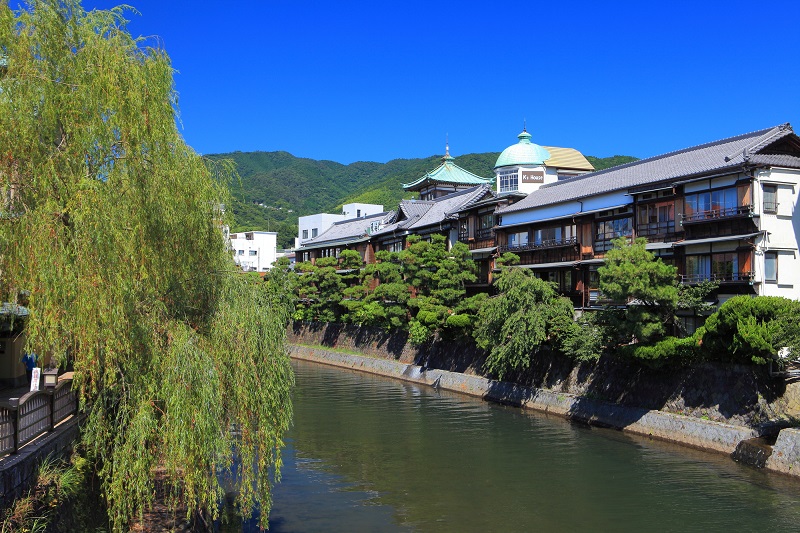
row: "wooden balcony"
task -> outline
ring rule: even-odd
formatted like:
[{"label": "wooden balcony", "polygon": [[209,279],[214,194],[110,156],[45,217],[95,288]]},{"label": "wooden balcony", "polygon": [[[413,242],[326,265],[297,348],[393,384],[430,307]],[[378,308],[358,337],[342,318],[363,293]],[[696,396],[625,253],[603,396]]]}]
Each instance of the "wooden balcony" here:
[{"label": "wooden balcony", "polygon": [[537,243],[530,243],[526,245],[518,246],[511,246],[505,245],[497,247],[499,252],[513,252],[515,253],[545,249],[549,249],[577,245],[577,238],[573,237],[572,238],[562,239],[544,240]]},{"label": "wooden balcony", "polygon": [[752,217],[754,213],[753,205],[744,205],[725,208],[715,209],[704,211],[699,211],[694,213],[681,215],[681,225],[688,224],[711,222],[726,218],[745,217]]},{"label": "wooden balcony", "polygon": [[719,282],[720,284],[743,283],[752,283],[754,279],[754,272],[750,271],[744,271],[740,272],[716,273],[690,274],[680,275],[681,283],[686,284],[695,284],[707,281],[712,281]]}]

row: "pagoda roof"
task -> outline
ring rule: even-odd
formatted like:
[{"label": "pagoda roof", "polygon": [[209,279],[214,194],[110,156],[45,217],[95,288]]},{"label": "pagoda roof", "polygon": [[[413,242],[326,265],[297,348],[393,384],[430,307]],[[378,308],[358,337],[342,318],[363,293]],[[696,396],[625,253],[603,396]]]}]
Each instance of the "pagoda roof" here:
[{"label": "pagoda roof", "polygon": [[402,185],[404,189],[414,191],[419,190],[429,183],[460,185],[481,185],[491,183],[492,180],[483,178],[460,167],[453,162],[454,158],[447,154],[443,157],[441,165],[432,171],[427,173],[414,182]]}]

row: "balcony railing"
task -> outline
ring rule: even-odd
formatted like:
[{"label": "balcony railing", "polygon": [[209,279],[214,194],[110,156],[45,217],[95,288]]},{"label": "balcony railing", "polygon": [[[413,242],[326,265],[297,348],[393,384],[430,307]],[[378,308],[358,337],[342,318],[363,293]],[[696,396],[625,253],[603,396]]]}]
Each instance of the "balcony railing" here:
[{"label": "balcony railing", "polygon": [[476,230],[475,238],[478,240],[483,240],[490,239],[494,237],[494,228],[483,228]]},{"label": "balcony railing", "polygon": [[751,271],[745,271],[741,272],[713,273],[689,274],[681,275],[681,282],[684,284],[694,284],[706,281],[714,281],[722,283],[752,282],[754,278],[754,273]]},{"label": "balcony railing", "polygon": [[681,215],[681,223],[692,223],[712,221],[716,219],[745,216],[753,216],[754,212],[752,205],[743,205],[703,211],[699,211],[689,214],[685,213]]},{"label": "balcony railing", "polygon": [[498,248],[500,252],[513,251],[511,252],[524,251],[529,251],[543,249],[577,245],[577,237],[571,237],[573,238],[544,240],[537,243],[530,243],[526,245],[516,246],[511,246],[505,245]]},{"label": "balcony railing", "polygon": [[649,223],[639,224],[637,227],[637,235],[641,237],[649,237],[665,235],[671,235],[675,234],[675,222],[672,220],[667,222]]},{"label": "balcony railing", "polygon": [[21,447],[42,435],[53,430],[55,426],[70,416],[77,413],[77,395],[72,389],[72,379],[60,379],[58,383],[54,389],[26,393],[20,397],[0,402],[0,456],[17,453]]}]

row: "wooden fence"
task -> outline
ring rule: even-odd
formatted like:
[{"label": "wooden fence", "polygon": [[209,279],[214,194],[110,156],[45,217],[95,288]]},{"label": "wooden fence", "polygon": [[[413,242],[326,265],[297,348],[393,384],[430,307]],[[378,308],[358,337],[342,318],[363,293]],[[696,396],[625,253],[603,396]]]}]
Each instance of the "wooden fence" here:
[{"label": "wooden fence", "polygon": [[18,452],[21,447],[42,435],[53,430],[55,426],[68,417],[77,413],[77,396],[72,389],[72,379],[61,379],[55,388],[26,393],[20,398],[0,402],[0,457]]}]

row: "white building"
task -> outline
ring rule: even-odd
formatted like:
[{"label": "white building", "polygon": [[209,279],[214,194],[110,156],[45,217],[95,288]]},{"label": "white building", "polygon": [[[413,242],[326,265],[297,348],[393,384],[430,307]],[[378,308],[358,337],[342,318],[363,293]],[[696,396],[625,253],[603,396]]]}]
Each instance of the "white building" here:
[{"label": "white building", "polygon": [[550,184],[560,180],[577,176],[594,170],[593,166],[580,152],[572,148],[550,147],[543,147],[531,142],[531,134],[524,130],[518,136],[519,142],[505,149],[498,158],[494,168],[497,182],[497,192],[502,193],[518,192],[528,194],[537,190],[543,185]]},{"label": "white building", "polygon": [[383,212],[383,205],[357,203],[344,204],[341,214],[333,214],[321,213],[299,217],[298,224],[298,234],[295,240],[295,248],[302,246],[304,242],[317,237],[323,233],[334,224],[341,221],[365,217]]},{"label": "white building", "polygon": [[265,272],[269,270],[277,257],[277,232],[254,231],[244,232],[234,233],[230,235],[230,241],[235,263],[241,267],[243,271]]}]

